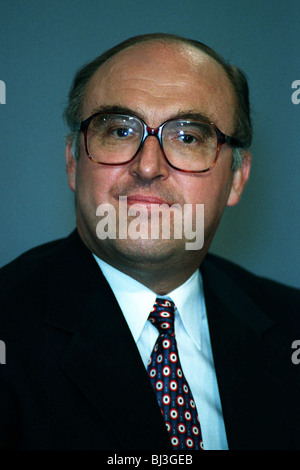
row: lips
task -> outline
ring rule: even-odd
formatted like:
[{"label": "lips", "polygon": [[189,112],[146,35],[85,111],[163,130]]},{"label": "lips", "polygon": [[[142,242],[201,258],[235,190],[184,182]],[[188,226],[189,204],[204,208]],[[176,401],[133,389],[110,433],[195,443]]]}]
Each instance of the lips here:
[{"label": "lips", "polygon": [[156,204],[160,205],[165,204],[169,206],[173,204],[169,202],[156,196],[134,194],[132,195],[127,196],[127,204],[131,205],[136,204],[142,204],[147,205]]}]

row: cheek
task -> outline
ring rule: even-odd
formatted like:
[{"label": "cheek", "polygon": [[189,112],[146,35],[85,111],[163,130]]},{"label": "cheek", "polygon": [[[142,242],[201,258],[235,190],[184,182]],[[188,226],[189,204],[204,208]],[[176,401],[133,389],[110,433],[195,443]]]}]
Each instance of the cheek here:
[{"label": "cheek", "polygon": [[231,175],[227,175],[221,179],[217,178],[211,181],[211,183],[208,188],[205,197],[205,221],[208,228],[211,224],[215,227],[218,225],[220,220],[227,205],[227,201],[230,193],[232,179]]},{"label": "cheek", "polygon": [[200,204],[205,204],[209,206],[213,206],[223,199],[228,197],[229,190],[231,186],[231,179],[230,175],[219,175],[216,171],[214,175],[213,171],[202,175],[196,176],[187,180],[183,183],[178,181],[178,191],[181,191],[184,196],[185,203]]},{"label": "cheek", "polygon": [[81,156],[78,163],[78,168],[76,176],[76,187],[77,199],[83,203],[90,205],[92,204],[95,208],[102,203],[108,202],[109,194],[115,180],[114,171],[110,168],[102,166],[99,166],[87,159],[83,160]]},{"label": "cheek", "polygon": [[193,179],[192,178],[185,184],[182,187],[185,196],[184,198],[185,202],[195,205],[198,204],[204,204],[205,224],[209,225],[215,221],[213,220],[219,220],[226,206],[230,191],[232,180],[232,176],[231,171],[213,171],[217,169],[215,167],[212,171],[206,174],[200,175]]}]

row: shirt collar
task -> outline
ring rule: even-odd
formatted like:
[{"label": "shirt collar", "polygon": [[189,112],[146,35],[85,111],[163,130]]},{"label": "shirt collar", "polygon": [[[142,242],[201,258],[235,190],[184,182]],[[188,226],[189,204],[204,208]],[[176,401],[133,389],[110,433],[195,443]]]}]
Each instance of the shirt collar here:
[{"label": "shirt collar", "polygon": [[198,268],[187,281],[183,284],[168,294],[175,304],[181,320],[187,332],[199,350],[201,347],[201,326],[205,313],[205,307],[203,291],[202,278]]},{"label": "shirt collar", "polygon": [[110,286],[122,311],[136,343],[139,338],[154,304],[156,297],[167,298],[172,299],[177,309],[177,312],[187,332],[199,350],[201,347],[201,325],[205,312],[205,307],[201,274],[198,268],[186,282],[165,296],[158,295],[142,284],[131,277],[121,272],[94,255],[93,255]]}]

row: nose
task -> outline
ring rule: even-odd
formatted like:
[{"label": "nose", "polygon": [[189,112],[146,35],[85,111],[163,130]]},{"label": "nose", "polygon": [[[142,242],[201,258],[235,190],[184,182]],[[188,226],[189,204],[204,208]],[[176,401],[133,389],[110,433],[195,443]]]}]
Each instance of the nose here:
[{"label": "nose", "polygon": [[147,181],[151,181],[155,179],[164,179],[168,177],[169,173],[169,166],[166,161],[158,139],[156,136],[149,135],[145,140],[142,147],[131,164],[130,168],[130,172],[133,176],[137,177],[142,180]]}]

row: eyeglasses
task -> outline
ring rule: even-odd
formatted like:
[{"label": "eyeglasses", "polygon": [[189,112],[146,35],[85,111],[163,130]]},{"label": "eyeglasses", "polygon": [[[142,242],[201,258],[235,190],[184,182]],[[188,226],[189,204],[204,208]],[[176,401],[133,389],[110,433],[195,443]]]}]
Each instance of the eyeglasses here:
[{"label": "eyeglasses", "polygon": [[97,164],[110,165],[124,165],[132,161],[141,149],[147,137],[154,136],[158,139],[164,158],[171,167],[180,171],[194,173],[202,173],[211,170],[216,164],[222,145],[226,143],[232,147],[243,147],[242,143],[236,139],[222,133],[213,123],[207,122],[177,119],[173,119],[166,121],[156,128],[151,128],[141,119],[135,116],[116,113],[96,113],[80,123],[80,130],[84,135],[85,149],[88,157]]}]

